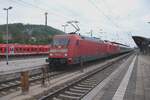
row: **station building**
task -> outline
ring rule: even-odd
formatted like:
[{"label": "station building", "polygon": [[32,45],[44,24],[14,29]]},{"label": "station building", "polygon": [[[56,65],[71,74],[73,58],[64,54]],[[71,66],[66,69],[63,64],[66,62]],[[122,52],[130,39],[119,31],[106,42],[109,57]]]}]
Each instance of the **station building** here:
[{"label": "station building", "polygon": [[141,36],[132,36],[132,37],[136,44],[139,48],[141,53],[146,54],[150,54],[150,38],[146,38]]}]

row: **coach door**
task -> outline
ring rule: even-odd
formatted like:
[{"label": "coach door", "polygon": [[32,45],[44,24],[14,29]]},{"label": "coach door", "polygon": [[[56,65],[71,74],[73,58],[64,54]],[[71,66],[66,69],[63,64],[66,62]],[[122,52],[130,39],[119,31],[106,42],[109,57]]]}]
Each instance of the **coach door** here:
[{"label": "coach door", "polygon": [[14,54],[14,46],[10,46],[9,52],[10,54]]}]

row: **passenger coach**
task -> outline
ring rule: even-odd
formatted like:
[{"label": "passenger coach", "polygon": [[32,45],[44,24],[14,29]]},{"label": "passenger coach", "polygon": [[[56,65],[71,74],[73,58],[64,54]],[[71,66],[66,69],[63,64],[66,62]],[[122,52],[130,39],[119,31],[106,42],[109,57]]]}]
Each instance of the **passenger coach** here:
[{"label": "passenger coach", "polygon": [[[8,52],[9,56],[14,56],[29,55],[33,55],[44,54],[48,54],[50,49],[50,46],[48,45],[33,45],[19,44],[8,44]],[[0,44],[0,56],[5,56],[6,54],[6,49],[7,51],[6,47],[7,49],[7,44]]]}]

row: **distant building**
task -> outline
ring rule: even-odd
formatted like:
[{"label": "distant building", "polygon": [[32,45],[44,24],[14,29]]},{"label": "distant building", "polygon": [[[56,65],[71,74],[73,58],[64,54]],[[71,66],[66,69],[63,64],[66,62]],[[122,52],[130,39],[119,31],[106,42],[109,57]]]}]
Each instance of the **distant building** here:
[{"label": "distant building", "polygon": [[[5,40],[7,39],[7,35],[6,32],[2,32],[2,39]],[[11,40],[12,40],[12,34],[10,33],[8,33],[8,39]]]}]

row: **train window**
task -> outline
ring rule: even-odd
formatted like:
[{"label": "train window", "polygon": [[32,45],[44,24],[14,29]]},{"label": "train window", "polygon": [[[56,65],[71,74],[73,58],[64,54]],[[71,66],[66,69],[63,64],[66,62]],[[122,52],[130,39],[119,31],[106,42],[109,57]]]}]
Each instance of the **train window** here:
[{"label": "train window", "polygon": [[34,48],[34,52],[35,51],[38,49]]},{"label": "train window", "polygon": [[19,52],[18,48],[16,48],[15,51],[18,52]]},{"label": "train window", "polygon": [[16,50],[19,52],[21,52],[21,49],[19,48]]},{"label": "train window", "polygon": [[30,50],[28,47],[27,49],[28,53]]},{"label": "train window", "polygon": [[2,52],[2,48],[0,48],[0,54]]},{"label": "train window", "polygon": [[11,47],[9,50],[12,51],[13,51]]},{"label": "train window", "polygon": [[6,52],[6,48],[2,48],[4,49],[4,52]]},{"label": "train window", "polygon": [[20,52],[22,52],[22,48],[20,48]]},{"label": "train window", "polygon": [[33,47],[32,49],[33,53],[35,49]]},{"label": "train window", "polygon": [[54,46],[61,45],[67,46],[69,43],[69,39],[67,38],[54,38],[53,41],[53,43],[52,43]]},{"label": "train window", "polygon": [[40,53],[42,50],[40,47],[39,49]]}]

